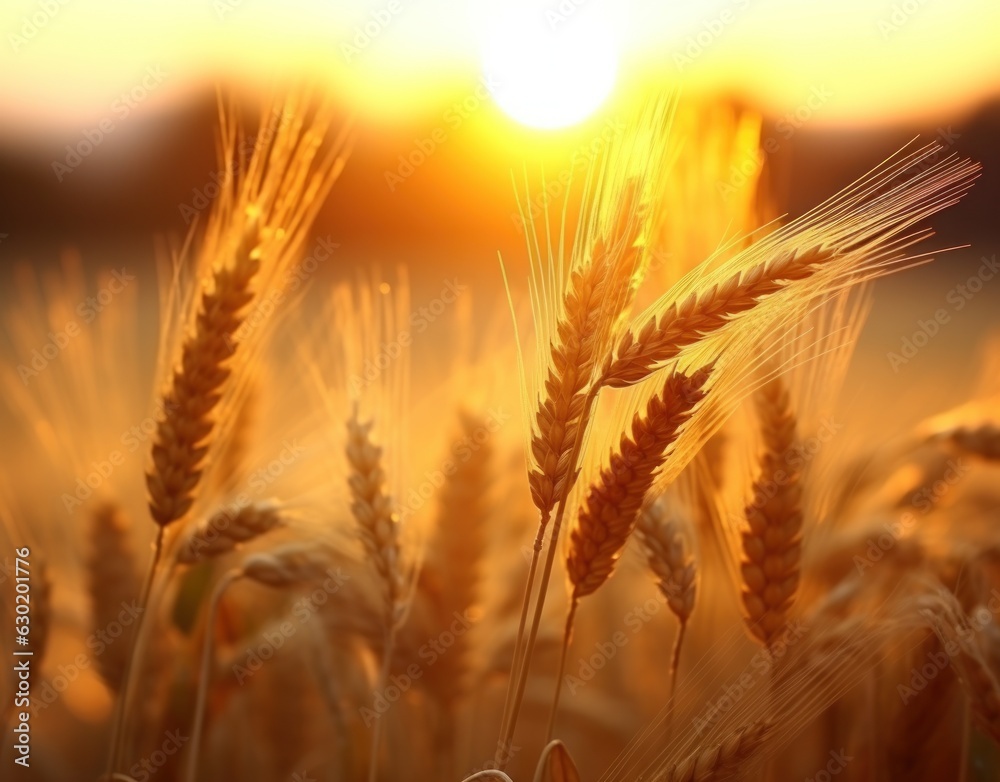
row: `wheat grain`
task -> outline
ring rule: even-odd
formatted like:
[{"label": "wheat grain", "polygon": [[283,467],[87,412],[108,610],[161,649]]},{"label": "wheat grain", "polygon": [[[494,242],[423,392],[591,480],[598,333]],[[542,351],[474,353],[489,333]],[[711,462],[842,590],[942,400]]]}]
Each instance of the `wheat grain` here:
[{"label": "wheat grain", "polygon": [[212,415],[221,397],[221,390],[230,373],[227,364],[235,349],[232,337],[242,322],[242,313],[253,297],[252,282],[260,267],[258,248],[259,236],[257,219],[251,216],[230,265],[221,266],[214,271],[212,287],[203,290],[194,332],[183,344],[179,366],[174,370],[170,386],[162,399],[163,415],[157,423],[152,450],[153,468],[146,474],[151,516],[163,527],[183,517],[191,507],[202,473],[201,466],[209,447],[206,442],[214,427]]},{"label": "wheat grain", "polygon": [[[141,583],[134,550],[129,534],[129,525],[122,511],[115,504],[105,503],[96,508],[90,518],[90,543],[86,561],[87,584],[91,602],[92,627],[98,632],[104,632],[113,624],[117,624],[122,607],[139,598]],[[123,637],[108,645],[97,659],[97,669],[105,681],[115,692],[120,687],[130,649],[131,628],[126,628]]]},{"label": "wheat grain", "polygon": [[821,264],[835,256],[819,247],[803,252],[790,252],[773,260],[734,274],[727,280],[700,292],[693,292],[681,302],[673,302],[659,317],[653,317],[639,330],[626,330],[616,345],[613,359],[603,374],[603,382],[610,387],[624,387],[642,381],[664,363],[676,357],[681,350],[726,325],[733,316],[754,308],[763,297],[780,291],[790,283],[808,278],[820,268]]},{"label": "wheat grain", "polygon": [[346,450],[350,471],[348,482],[352,497],[351,510],[357,522],[362,543],[369,558],[379,577],[388,625],[397,625],[401,613],[405,583],[402,568],[398,520],[388,493],[386,476],[382,463],[382,449],[373,442],[371,432],[374,422],[361,423],[356,406],[347,424],[348,436]]},{"label": "wheat grain", "polygon": [[676,371],[667,378],[662,393],[649,399],[644,418],[637,413],[632,422],[630,433],[623,433],[618,450],[612,453],[608,464],[589,488],[571,536],[566,565],[573,588],[572,597],[574,601],[592,593],[608,579],[631,533],[645,497],[652,485],[657,471],[663,464],[668,449],[677,437],[681,427],[691,415],[695,406],[705,395],[704,386],[710,375],[710,368],[704,368],[688,376]]},{"label": "wheat grain", "polygon": [[744,726],[732,733],[721,743],[706,749],[700,749],[668,770],[663,782],[719,782],[734,778],[762,747],[771,730],[771,723],[761,720],[750,725]]},{"label": "wheat grain", "polygon": [[177,561],[182,564],[194,564],[209,558],[217,557],[233,551],[239,544],[245,543],[263,535],[280,525],[282,520],[274,504],[267,502],[259,502],[241,506],[234,510],[228,509],[215,513],[209,520],[192,531],[177,554]]},{"label": "wheat grain", "polygon": [[802,522],[800,477],[797,467],[786,457],[796,443],[796,421],[784,383],[775,377],[763,387],[756,397],[764,444],[759,475],[753,486],[753,497],[745,510],[748,527],[742,534],[742,600],[750,633],[769,648],[787,625],[788,612],[798,588],[801,553],[801,536]]},{"label": "wheat grain", "polygon": [[550,352],[550,362],[544,386],[545,395],[539,400],[531,444],[532,455],[536,466],[529,473],[529,484],[535,504],[541,512],[544,526],[553,507],[569,489],[575,477],[575,466],[571,464],[571,455],[582,428],[586,428],[587,392],[598,362],[604,360],[603,347],[614,325],[632,298],[627,292],[633,283],[639,250],[634,241],[630,246],[625,237],[615,237],[609,242],[598,241],[588,264],[572,271],[569,286]]}]

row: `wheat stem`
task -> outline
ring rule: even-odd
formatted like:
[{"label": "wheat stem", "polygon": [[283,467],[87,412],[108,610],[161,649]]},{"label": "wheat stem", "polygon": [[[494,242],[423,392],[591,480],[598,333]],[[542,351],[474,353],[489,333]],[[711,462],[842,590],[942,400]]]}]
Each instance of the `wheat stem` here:
[{"label": "wheat stem", "polygon": [[[391,668],[391,662],[395,644],[396,634],[396,625],[389,625],[387,629],[382,662],[376,686],[376,693],[382,692],[387,686]],[[380,715],[375,721],[373,728],[371,743],[368,782],[375,782],[377,777],[382,728],[382,723],[387,715]]]},{"label": "wheat stem", "polygon": [[127,702],[134,683],[137,657],[142,649],[141,640],[146,624],[145,618],[147,613],[146,609],[157,569],[161,560],[165,531],[165,526],[158,526],[154,546],[152,559],[145,578],[139,603],[140,609],[130,646],[130,652],[126,658],[121,687],[113,721],[112,736],[109,752],[109,761],[108,774],[113,774],[120,765],[126,728],[124,719],[127,708]]},{"label": "wheat stem", "polygon": [[[526,583],[523,596],[518,628],[515,642],[513,664],[502,713],[500,732],[501,737],[506,735],[512,701],[513,682],[519,680],[523,649],[524,632],[531,600],[532,590],[534,586],[537,568],[544,541],[544,530],[547,523],[547,518],[539,526],[534,544]],[[505,753],[505,748],[498,742],[495,761],[499,766]]]},{"label": "wheat stem", "polygon": [[672,733],[672,724],[675,707],[676,688],[678,677],[679,665],[683,642],[686,632],[687,624],[686,620],[681,620],[673,646],[669,676],[668,710],[666,720],[666,739],[669,743]]},{"label": "wheat stem", "polygon": [[578,603],[578,599],[572,598],[566,619],[560,658],[554,693],[545,740],[547,745],[552,739],[557,715],[561,692],[561,687],[569,648],[572,638],[573,626]]},{"label": "wheat stem", "polygon": [[225,589],[234,582],[245,575],[242,569],[237,568],[227,572],[219,581],[214,590],[210,599],[202,648],[202,653],[199,668],[199,675],[190,746],[186,761],[185,782],[195,782],[197,771],[197,765],[204,722],[205,709],[209,687],[214,629],[218,608]]},{"label": "wheat stem", "polygon": [[[568,497],[576,478],[576,467],[581,449],[587,424],[598,394],[603,384],[596,381],[586,396],[575,441],[570,453],[568,474],[570,478],[565,482],[563,492],[560,497],[555,518],[552,523],[552,529],[531,623],[529,629],[527,643],[523,651],[522,663],[517,669],[515,696],[512,705],[509,720],[502,735],[501,747],[511,747],[522,701],[532,654],[541,620],[545,597],[555,557],[559,534],[565,513]],[[504,762],[498,765],[502,770],[506,765],[506,758],[502,758]]]}]

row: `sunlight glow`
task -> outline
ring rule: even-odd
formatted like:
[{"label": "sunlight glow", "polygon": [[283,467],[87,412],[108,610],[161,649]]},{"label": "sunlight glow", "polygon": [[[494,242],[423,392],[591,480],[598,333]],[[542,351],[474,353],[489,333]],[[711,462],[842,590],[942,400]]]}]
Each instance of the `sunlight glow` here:
[{"label": "sunlight glow", "polygon": [[529,126],[546,129],[566,127],[584,120],[596,111],[609,95],[615,84],[619,55],[616,28],[604,6],[566,0],[561,3],[526,2],[506,3],[499,13],[483,15],[480,45],[483,69],[492,95],[502,110],[517,121]]}]

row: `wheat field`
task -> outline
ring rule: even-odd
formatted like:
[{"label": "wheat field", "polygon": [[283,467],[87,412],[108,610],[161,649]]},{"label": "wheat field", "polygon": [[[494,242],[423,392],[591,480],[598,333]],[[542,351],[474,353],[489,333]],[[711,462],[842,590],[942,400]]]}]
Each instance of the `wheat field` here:
[{"label": "wheat field", "polygon": [[[1000,551],[995,530],[1000,452],[1000,346],[983,339],[980,381],[954,409],[926,409],[914,428],[850,426],[848,367],[865,322],[881,317],[874,281],[951,255],[932,238],[935,214],[960,205],[980,172],[977,163],[919,139],[890,154],[850,186],[794,218],[757,176],[734,199],[719,200],[710,179],[760,144],[760,121],[751,112],[653,96],[574,183],[580,209],[537,199],[542,176],[515,187],[526,241],[522,263],[502,257],[491,290],[444,289],[431,302],[414,299],[405,257],[397,265],[313,277],[305,267],[318,212],[362,139],[317,94],[301,92],[261,111],[260,126],[243,128],[230,104],[219,111],[219,165],[230,171],[203,222],[159,260],[158,306],[152,308],[116,269],[97,275],[71,255],[50,275],[25,266],[9,274],[12,297],[5,310],[3,425],[8,447],[0,493],[2,584],[0,648],[6,660],[30,660],[30,677],[5,661],[1,678],[4,780],[350,780],[667,781],[766,780],[992,780],[1000,778]],[[424,310],[447,324],[431,360],[411,345]],[[70,329],[79,301],[116,297],[93,323]],[[232,165],[246,133],[259,139],[245,165]]]}]

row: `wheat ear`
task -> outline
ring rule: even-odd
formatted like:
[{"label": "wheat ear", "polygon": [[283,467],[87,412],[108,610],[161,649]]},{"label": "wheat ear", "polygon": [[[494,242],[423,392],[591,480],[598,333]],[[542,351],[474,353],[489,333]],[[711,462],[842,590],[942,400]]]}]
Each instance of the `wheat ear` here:
[{"label": "wheat ear", "polygon": [[617,450],[612,453],[608,464],[589,488],[571,536],[566,563],[570,581],[573,586],[572,599],[577,600],[592,593],[608,579],[636,523],[645,498],[652,486],[657,472],[665,461],[668,448],[675,441],[694,408],[705,396],[705,386],[712,368],[705,367],[688,376],[680,372],[670,374],[664,384],[662,393],[651,398],[647,404],[644,417],[636,413],[629,433],[623,433]]},{"label": "wheat ear", "polygon": [[637,531],[644,548],[650,568],[657,579],[657,587],[666,600],[668,608],[678,619],[679,625],[671,657],[669,676],[669,703],[666,727],[668,740],[671,730],[674,701],[681,652],[688,622],[693,612],[696,594],[696,565],[694,559],[687,550],[683,536],[676,521],[668,517],[662,502],[652,504],[641,513],[637,525]]},{"label": "wheat ear", "polygon": [[[107,503],[96,508],[90,518],[89,548],[85,562],[93,628],[102,630],[116,621],[123,605],[138,598],[141,586],[135,552],[129,534],[129,525],[122,511],[115,504]],[[104,653],[97,658],[98,671],[108,686],[116,692],[120,688],[128,660],[131,632],[127,632],[105,648]]]},{"label": "wheat ear", "polygon": [[[403,600],[404,580],[400,555],[399,524],[387,488],[386,474],[382,465],[382,449],[372,441],[371,432],[374,422],[361,423],[356,404],[353,413],[347,423],[348,435],[346,450],[350,471],[348,482],[352,497],[351,509],[357,522],[363,546],[380,579],[385,607],[385,638],[382,663],[376,685],[376,692],[385,688],[389,677],[397,630],[403,614]],[[369,767],[369,782],[376,782],[382,720],[377,719],[373,729],[371,755]]]},{"label": "wheat ear", "polygon": [[652,317],[641,329],[625,331],[617,343],[613,359],[604,373],[604,384],[613,387],[625,387],[642,381],[664,363],[676,357],[681,350],[726,325],[733,316],[754,308],[762,297],[778,292],[790,283],[807,278],[817,271],[823,263],[835,256],[819,247],[800,253],[792,252],[734,274],[727,280],[700,292],[694,291],[683,301],[671,303],[661,315]]},{"label": "wheat ear", "polygon": [[[455,613],[464,614],[474,606],[478,601],[483,562],[487,547],[488,523],[492,514],[491,491],[493,480],[493,449],[489,442],[483,442],[465,458],[460,460],[441,488],[434,537],[430,548],[433,553],[421,570],[421,580],[441,620],[451,621]],[[452,700],[459,695],[468,653],[468,636],[462,635],[457,637],[443,669],[443,685],[451,690],[448,700]],[[464,413],[459,416],[463,442],[472,442],[483,424],[483,418]]]},{"label": "wheat ear", "polygon": [[217,512],[190,534],[181,547],[177,555],[177,561],[182,564],[193,564],[231,552],[240,544],[245,543],[261,536],[281,525],[282,520],[274,504],[267,502],[259,502],[241,506],[234,511],[229,509]]},{"label": "wheat ear", "polygon": [[[498,764],[504,763],[512,742],[554,560],[567,499],[577,477],[579,455],[594,404],[602,383],[595,375],[607,358],[610,340],[631,305],[642,271],[642,250],[639,234],[643,220],[637,181],[628,180],[620,193],[616,223],[593,243],[586,263],[571,273],[570,284],[562,303],[562,311],[551,346],[544,395],[539,401],[531,444],[534,467],[529,470],[529,486],[540,516],[523,599],[510,678],[502,716],[496,759]],[[558,505],[526,642],[524,635],[539,560],[552,510]]]},{"label": "wheat ear", "polygon": [[146,475],[151,516],[158,525],[165,526],[183,517],[191,507],[202,473],[201,466],[208,449],[207,441],[214,427],[213,413],[221,397],[222,388],[230,373],[227,364],[234,351],[233,335],[243,322],[242,313],[253,297],[251,285],[260,268],[258,220],[251,215],[231,263],[214,269],[212,286],[202,291],[195,329],[182,346],[180,364],[174,371],[170,385],[162,400],[163,415],[157,424],[152,450],[153,467]]},{"label": "wheat ear", "polygon": [[214,422],[212,415],[222,396],[222,388],[230,373],[227,364],[235,349],[232,337],[243,321],[242,314],[253,297],[251,285],[260,268],[259,252],[260,234],[258,212],[251,208],[231,263],[217,266],[212,275],[212,283],[203,287],[193,333],[183,342],[179,366],[174,369],[170,384],[162,398],[162,414],[157,423],[152,446],[152,467],[146,474],[150,513],[158,528],[151,563],[142,588],[140,602],[143,610],[133,630],[133,642],[115,717],[109,756],[112,771],[119,767],[125,727],[124,716],[131,684],[131,668],[143,630],[146,608],[163,549],[164,529],[185,515],[193,503]]},{"label": "wheat ear", "polygon": [[572,634],[573,621],[579,600],[592,593],[608,580],[634,528],[645,498],[667,456],[667,452],[695,407],[705,396],[704,387],[711,373],[711,367],[701,369],[688,376],[680,372],[670,374],[664,384],[662,393],[651,398],[646,405],[645,416],[635,415],[629,432],[623,433],[619,445],[588,490],[576,524],[570,535],[570,545],[566,560],[567,573],[573,588],[564,634],[562,653],[549,724],[549,739],[554,727],[566,657]]},{"label": "wheat ear", "polygon": [[750,725],[742,727],[728,736],[723,742],[710,748],[697,751],[671,768],[666,774],[665,782],[720,782],[733,778],[763,745],[771,729],[771,723],[761,720]]},{"label": "wheat ear", "polygon": [[802,521],[800,476],[798,469],[785,458],[796,443],[796,419],[791,408],[788,392],[780,378],[773,378],[757,393],[757,405],[764,445],[758,477],[753,486],[753,498],[745,510],[748,527],[742,534],[742,598],[748,629],[768,649],[786,628],[789,610],[797,592],[799,581]]},{"label": "wheat ear", "polygon": [[383,449],[375,443],[370,435],[375,421],[360,422],[357,406],[347,423],[347,437],[346,451],[349,467],[348,483],[352,499],[351,507],[366,554],[379,577],[386,614],[386,625],[391,626],[397,624],[402,601],[404,582],[401,571],[399,525],[387,487],[387,480],[382,459]]}]

